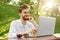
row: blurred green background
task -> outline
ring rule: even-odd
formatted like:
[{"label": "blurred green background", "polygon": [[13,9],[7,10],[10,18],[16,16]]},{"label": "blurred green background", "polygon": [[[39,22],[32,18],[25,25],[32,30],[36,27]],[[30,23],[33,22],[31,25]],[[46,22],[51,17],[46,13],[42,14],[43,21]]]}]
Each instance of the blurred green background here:
[{"label": "blurred green background", "polygon": [[[19,16],[18,16],[18,9],[20,5],[25,3],[30,5],[31,9],[30,9],[30,12],[32,17],[33,16],[36,22],[38,23],[38,20],[37,19],[38,19],[38,16],[51,16],[51,17],[55,17],[56,18],[55,33],[60,33],[60,30],[59,29],[60,29],[60,0],[52,0],[54,2],[53,7],[52,4],[49,4],[47,1],[46,2],[42,0],[35,0],[34,2],[33,0],[24,0],[24,1],[23,0],[20,0],[18,2],[15,2],[16,1],[12,2],[12,0],[0,0],[0,39],[3,39],[8,37],[9,27],[10,27],[10,23],[13,20],[19,19]],[[44,6],[45,5],[45,3],[47,3],[46,6]],[[51,2],[50,3],[51,3]]]}]

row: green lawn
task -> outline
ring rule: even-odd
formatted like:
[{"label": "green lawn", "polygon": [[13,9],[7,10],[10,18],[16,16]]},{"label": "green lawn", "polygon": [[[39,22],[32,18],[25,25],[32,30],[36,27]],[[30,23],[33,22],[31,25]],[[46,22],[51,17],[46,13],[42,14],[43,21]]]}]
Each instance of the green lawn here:
[{"label": "green lawn", "polygon": [[[4,37],[8,37],[7,36],[9,29],[10,22],[13,20],[15,20],[19,18],[18,13],[18,7],[6,4],[2,3],[0,3],[0,38]],[[60,17],[55,17],[57,18],[56,22],[55,33],[60,33],[60,29],[59,31],[60,27]],[[32,14],[32,13],[31,12],[31,14]],[[36,18],[36,17],[35,16],[35,18]]]},{"label": "green lawn", "polygon": [[56,24],[55,29],[55,33],[60,33],[60,16],[57,16],[56,19]]}]

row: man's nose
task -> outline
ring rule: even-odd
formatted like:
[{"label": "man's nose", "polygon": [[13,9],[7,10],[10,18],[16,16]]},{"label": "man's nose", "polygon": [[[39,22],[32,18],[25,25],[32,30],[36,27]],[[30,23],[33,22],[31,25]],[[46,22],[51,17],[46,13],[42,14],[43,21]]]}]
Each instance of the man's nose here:
[{"label": "man's nose", "polygon": [[25,14],[29,16],[29,13]]}]

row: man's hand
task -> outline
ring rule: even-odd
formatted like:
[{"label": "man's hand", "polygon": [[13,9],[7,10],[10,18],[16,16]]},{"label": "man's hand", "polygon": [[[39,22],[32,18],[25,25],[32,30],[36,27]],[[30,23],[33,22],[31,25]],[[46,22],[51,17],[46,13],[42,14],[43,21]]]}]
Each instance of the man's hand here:
[{"label": "man's hand", "polygon": [[34,22],[34,21],[33,17],[29,17],[29,20],[27,21],[33,22]]},{"label": "man's hand", "polygon": [[29,20],[32,24],[33,22],[34,27],[37,29],[38,29],[38,25],[34,19],[32,18],[34,17],[29,17]]},{"label": "man's hand", "polygon": [[38,33],[37,32],[36,28],[35,30],[34,28],[31,33],[34,34]]},{"label": "man's hand", "polygon": [[33,30],[33,33],[37,33],[37,30]]}]

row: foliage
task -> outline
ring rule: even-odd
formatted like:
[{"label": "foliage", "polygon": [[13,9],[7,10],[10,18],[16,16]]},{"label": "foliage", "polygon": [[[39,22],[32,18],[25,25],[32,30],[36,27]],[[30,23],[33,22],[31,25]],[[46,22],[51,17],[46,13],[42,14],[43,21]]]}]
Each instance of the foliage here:
[{"label": "foliage", "polygon": [[11,1],[12,0],[0,0],[0,2],[7,3]]},{"label": "foliage", "polygon": [[3,39],[5,36],[3,36],[7,33],[8,33],[9,30],[9,26],[11,21],[16,19],[19,18],[18,13],[17,9],[18,11],[18,7],[10,5],[4,4],[5,3],[0,3],[0,38],[2,35]]}]

